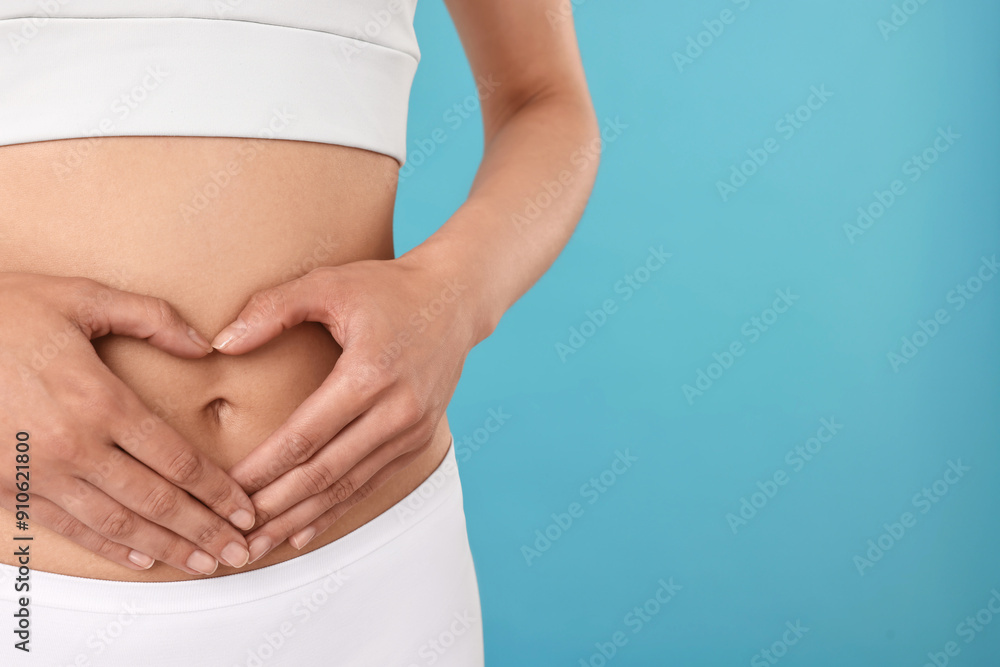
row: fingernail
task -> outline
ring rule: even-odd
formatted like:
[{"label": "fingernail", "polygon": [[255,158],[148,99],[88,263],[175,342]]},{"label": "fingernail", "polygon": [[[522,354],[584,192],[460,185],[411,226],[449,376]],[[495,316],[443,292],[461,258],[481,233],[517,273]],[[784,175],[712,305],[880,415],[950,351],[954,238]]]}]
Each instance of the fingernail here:
[{"label": "fingernail", "polygon": [[315,535],[316,531],[314,527],[309,527],[292,536],[289,540],[290,544],[296,549],[301,550]]},{"label": "fingernail", "polygon": [[251,541],[249,545],[249,564],[254,562],[269,552],[272,547],[272,541],[270,537],[266,536],[259,536]]},{"label": "fingernail", "polygon": [[154,564],[154,559],[151,557],[138,551],[132,550],[128,556],[129,560],[142,569],[148,569]]},{"label": "fingernail", "polygon": [[246,548],[236,542],[230,542],[223,550],[221,555],[224,561],[232,567],[237,568],[242,567],[247,564],[249,558],[249,554]]},{"label": "fingernail", "polygon": [[248,511],[243,509],[238,509],[229,516],[229,520],[233,525],[242,530],[250,530],[253,526],[255,522],[255,516]]},{"label": "fingernail", "polygon": [[237,320],[231,324],[220,332],[213,341],[211,345],[215,349],[220,350],[231,344],[235,340],[243,336],[247,330],[246,324],[242,320]]},{"label": "fingernail", "polygon": [[191,327],[188,327],[188,336],[204,351],[208,352],[212,351],[212,346],[201,334]]},{"label": "fingernail", "polygon": [[196,550],[189,558],[186,563],[189,568],[203,574],[213,574],[217,568],[219,562],[214,558],[204,551]]}]

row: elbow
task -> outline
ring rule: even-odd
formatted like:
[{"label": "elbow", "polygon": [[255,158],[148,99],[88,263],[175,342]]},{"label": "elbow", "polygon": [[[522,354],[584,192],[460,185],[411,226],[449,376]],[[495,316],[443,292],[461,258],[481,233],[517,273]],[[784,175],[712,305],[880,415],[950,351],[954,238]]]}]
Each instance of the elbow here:
[{"label": "elbow", "polygon": [[[595,109],[588,94],[585,101],[581,107],[583,129],[581,130],[585,137],[587,144],[593,148],[594,160],[594,172],[596,172],[599,165],[602,153],[606,146],[605,133],[601,126]],[[616,140],[620,133],[613,134],[615,130],[613,129],[608,134],[609,137],[613,135]]]},{"label": "elbow", "polygon": [[[575,168],[592,176],[596,175],[602,154],[608,142],[617,139],[615,127],[604,128],[601,124],[588,89],[585,83],[581,82],[577,85],[565,87],[548,95],[547,99],[558,108],[553,113],[553,126],[555,130],[571,136],[574,149],[570,160]],[[606,125],[619,125],[617,121]]]},{"label": "elbow", "polygon": [[560,114],[559,124],[562,131],[573,134],[573,143],[574,149],[570,159],[573,167],[593,181],[598,170],[602,154],[608,144],[620,137],[620,124],[617,120],[607,123],[602,127],[589,94],[585,91],[571,95],[567,95]]},{"label": "elbow", "polygon": [[551,129],[567,137],[572,148],[570,159],[572,165],[578,172],[588,174],[592,179],[596,174],[602,154],[608,143],[617,139],[620,134],[621,123],[617,121],[606,123],[606,127],[602,127],[592,100],[585,86],[551,93],[541,98],[547,104],[551,105]]},{"label": "elbow", "polygon": [[[505,95],[496,95],[483,105],[484,139],[486,146],[517,118],[531,118],[546,124],[550,133],[564,137],[570,141],[576,149],[574,154],[585,154],[594,164],[595,168],[608,137],[616,131],[613,126],[609,132],[603,131],[586,84],[576,85],[537,85],[529,91],[508,90]],[[578,164],[581,169],[585,166]]]}]

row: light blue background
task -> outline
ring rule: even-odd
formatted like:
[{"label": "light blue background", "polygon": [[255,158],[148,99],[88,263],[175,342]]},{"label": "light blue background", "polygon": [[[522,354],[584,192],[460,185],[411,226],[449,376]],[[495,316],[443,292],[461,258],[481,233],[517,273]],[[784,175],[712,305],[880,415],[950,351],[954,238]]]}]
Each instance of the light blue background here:
[{"label": "light blue background", "polygon": [[[448,415],[457,441],[472,435],[500,407],[511,418],[476,451],[459,449],[470,537],[480,578],[488,665],[602,665],[595,648],[621,630],[627,641],[606,664],[624,666],[772,664],[754,655],[782,639],[788,620],[810,629],[779,661],[780,665],[919,667],[954,640],[961,652],[948,663],[964,667],[1000,666],[1000,617],[967,642],[955,627],[985,607],[999,581],[1000,280],[991,280],[959,311],[947,296],[1000,250],[1000,86],[1000,5],[982,0],[928,1],[898,30],[883,36],[878,24],[892,15],[893,1],[734,2],[576,0],[573,12],[599,119],[628,125],[605,150],[594,195],[574,237],[552,270],[506,315],[496,333],[471,353]],[[409,159],[437,127],[447,138],[402,180],[397,210],[397,250],[405,251],[434,231],[465,197],[481,153],[481,123],[476,115],[456,127],[444,114],[476,91],[453,26],[440,0],[420,0],[416,22],[423,55],[411,98]],[[715,184],[772,136],[780,149],[725,202]],[[897,178],[907,188],[879,220],[851,243],[843,228]],[[620,307],[582,347],[563,361],[555,349],[609,297]],[[894,369],[886,357],[941,308],[950,318],[912,359]],[[680,72],[672,57],[726,8],[736,20]],[[689,402],[681,390],[736,340],[745,352],[701,395]],[[779,470],[789,481],[734,534],[726,518]],[[854,559],[908,510],[916,521],[862,576]],[[661,245],[673,256],[627,302],[614,286]],[[521,550],[575,501],[584,513],[529,565]],[[915,183],[903,170],[906,162],[932,145],[940,127],[961,136]],[[774,124],[806,102],[812,86],[824,86],[833,96],[789,139]],[[824,417],[844,427],[797,473],[785,454],[815,435]],[[591,505],[580,490],[626,449],[638,460]],[[770,306],[781,288],[799,299],[752,343],[742,326]],[[912,498],[942,477],[950,459],[971,469],[922,514]],[[626,616],[671,578],[682,589],[637,631]]]}]

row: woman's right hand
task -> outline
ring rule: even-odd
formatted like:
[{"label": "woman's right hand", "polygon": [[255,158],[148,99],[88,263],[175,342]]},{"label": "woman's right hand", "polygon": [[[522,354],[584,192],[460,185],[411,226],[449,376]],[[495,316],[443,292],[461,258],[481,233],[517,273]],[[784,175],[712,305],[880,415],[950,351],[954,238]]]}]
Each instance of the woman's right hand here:
[{"label": "woman's right hand", "polygon": [[0,462],[0,506],[14,512],[18,487],[15,478],[15,434],[24,431],[30,435],[30,519],[110,560],[136,570],[148,569],[156,559],[191,574],[211,574],[220,561],[239,568],[247,562],[246,540],[234,525],[246,531],[253,526],[254,508],[248,496],[234,480],[153,413],[99,358],[90,340],[111,333],[145,339],[159,349],[183,358],[199,358],[211,352],[210,344],[186,324],[166,301],[109,288],[92,280],[0,272]]}]

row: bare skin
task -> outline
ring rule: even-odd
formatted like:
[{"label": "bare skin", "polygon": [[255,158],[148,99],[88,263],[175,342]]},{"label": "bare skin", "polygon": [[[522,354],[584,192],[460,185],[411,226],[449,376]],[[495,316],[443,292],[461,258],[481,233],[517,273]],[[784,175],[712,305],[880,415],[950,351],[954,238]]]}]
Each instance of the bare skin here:
[{"label": "bare skin", "polygon": [[[267,141],[214,203],[186,221],[180,209],[206,184],[209,173],[258,143],[239,139],[108,137],[97,142],[79,168],[67,178],[58,177],[51,166],[78,151],[86,140],[65,140],[0,148],[0,230],[0,264],[8,272],[85,277],[126,291],[160,297],[174,306],[186,322],[209,338],[233,317],[255,290],[325,265],[392,256],[391,229],[394,190],[385,176],[399,167],[391,158],[355,149],[300,142]],[[161,419],[225,471],[274,430],[324,380],[341,352],[337,343],[317,325],[306,324],[285,333],[269,346],[239,358],[213,353],[193,360],[177,357],[133,337],[110,335],[93,341],[100,359]],[[204,576],[159,562],[147,570],[135,570],[108,560],[35,523],[32,566],[39,570],[114,580],[176,580]],[[329,543],[387,509],[423,480],[442,459],[451,437],[443,420],[422,458],[321,536],[310,549]],[[301,554],[288,544],[243,569],[257,568]],[[0,540],[11,545],[14,517],[0,509]],[[35,434],[43,424],[8,425]],[[229,574],[237,570],[222,563],[213,575]],[[0,561],[13,565],[11,550],[3,550]],[[54,368],[63,362],[63,352],[49,363]],[[35,452],[47,443],[35,440]]]},{"label": "bare skin", "polygon": [[[397,164],[389,157],[346,147],[287,141],[258,142],[253,159],[246,158],[238,139],[131,137],[46,142],[0,149],[0,264],[5,272],[86,277],[122,290],[164,299],[218,350],[193,359],[166,352],[145,341],[114,334],[94,341],[101,360],[150,410],[158,406],[162,421],[221,468],[250,495],[257,523],[246,535],[250,569],[281,561],[331,542],[389,508],[427,477],[443,458],[451,436],[444,414],[468,351],[492,332],[502,315],[552,264],[580,218],[595,175],[600,140],[571,26],[558,0],[516,0],[506,3],[449,0],[449,9],[462,37],[475,76],[499,80],[500,86],[483,104],[486,151],[468,199],[426,243],[392,260],[392,212]],[[145,570],[96,555],[93,548],[38,528],[32,565],[41,570],[116,580],[172,580],[203,576],[159,561]],[[558,182],[561,190],[536,217],[525,219],[525,203]],[[242,172],[223,188],[208,188],[212,173],[237,160]],[[52,165],[84,150],[84,141],[91,147],[81,165],[61,176]],[[449,304],[416,328],[412,318],[439,298]],[[9,540],[13,517],[0,511],[0,539]],[[222,564],[212,576],[238,571]],[[451,301],[443,297],[447,288],[461,295]],[[5,423],[9,432],[29,428]]]}]

